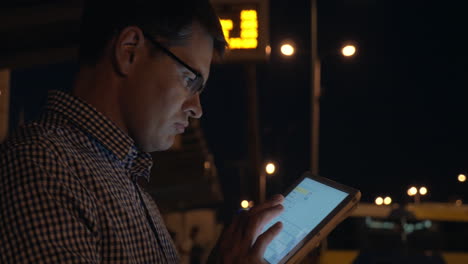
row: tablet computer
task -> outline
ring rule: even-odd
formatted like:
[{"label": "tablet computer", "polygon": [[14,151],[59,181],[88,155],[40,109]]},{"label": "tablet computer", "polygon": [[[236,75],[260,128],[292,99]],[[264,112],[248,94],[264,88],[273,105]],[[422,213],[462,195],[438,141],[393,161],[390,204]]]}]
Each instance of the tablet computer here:
[{"label": "tablet computer", "polygon": [[312,175],[307,171],[291,188],[284,194],[285,198],[283,205],[285,209],[281,215],[275,218],[265,226],[263,231],[265,231],[274,224],[279,221],[283,222],[283,227],[281,231],[268,246],[264,254],[264,258],[269,264],[286,263],[294,263],[299,261],[315,248],[319,245],[320,241],[328,235],[331,230],[348,216],[356,206],[360,199],[361,195],[359,190],[343,185],[326,178]]}]

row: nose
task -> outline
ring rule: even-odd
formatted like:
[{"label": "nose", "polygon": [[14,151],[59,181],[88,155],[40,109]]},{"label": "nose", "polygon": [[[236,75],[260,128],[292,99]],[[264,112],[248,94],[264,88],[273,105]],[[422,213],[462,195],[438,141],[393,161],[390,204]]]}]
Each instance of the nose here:
[{"label": "nose", "polygon": [[203,113],[201,104],[200,97],[199,93],[195,93],[197,94],[192,95],[187,101],[184,108],[184,112],[188,112],[189,116],[190,117],[200,119]]}]

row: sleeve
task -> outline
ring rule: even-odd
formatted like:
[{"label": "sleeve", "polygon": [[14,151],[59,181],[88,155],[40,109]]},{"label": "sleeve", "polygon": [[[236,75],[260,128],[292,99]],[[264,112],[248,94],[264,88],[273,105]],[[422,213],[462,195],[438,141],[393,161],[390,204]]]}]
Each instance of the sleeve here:
[{"label": "sleeve", "polygon": [[49,150],[35,146],[27,146],[0,153],[0,263],[98,263],[100,259],[99,235],[96,210],[90,195],[86,191],[67,169],[66,165],[55,155]]}]

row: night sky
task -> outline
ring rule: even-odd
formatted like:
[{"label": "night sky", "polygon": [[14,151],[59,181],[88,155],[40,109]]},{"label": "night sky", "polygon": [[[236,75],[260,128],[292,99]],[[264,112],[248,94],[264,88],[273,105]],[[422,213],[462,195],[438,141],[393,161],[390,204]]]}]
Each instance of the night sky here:
[{"label": "night sky", "polygon": [[[407,202],[406,190],[411,184],[426,185],[430,194],[425,200],[445,202],[463,196],[467,202],[468,183],[461,184],[455,179],[459,173],[468,173],[468,109],[466,105],[468,92],[465,39],[468,23],[461,1],[324,0],[319,2],[319,50],[322,60],[322,83],[320,141],[320,174],[324,176],[360,189],[363,194],[363,201],[372,202],[377,195],[391,195],[396,202]],[[282,191],[310,166],[310,0],[283,1],[273,0],[270,5],[270,38],[272,53],[269,61],[257,63],[258,100],[262,154],[262,159],[277,161],[279,172],[269,180],[269,194]],[[236,64],[213,65],[207,89],[202,98],[205,113],[201,123],[210,149],[214,154],[227,203],[238,204],[239,198],[249,198],[239,178],[248,156],[247,135],[247,96],[244,65]],[[31,69],[12,71],[12,103],[21,93],[21,87],[31,87],[31,79],[40,87],[46,87],[51,80],[64,83],[72,79],[71,72],[76,69],[73,63],[54,67],[48,66]],[[340,57],[339,49],[345,41],[354,41],[358,47],[358,55],[347,60]],[[286,38],[295,42],[297,53],[290,59],[279,55],[280,44]],[[30,104],[43,100],[41,89],[28,89]],[[12,113],[12,123],[19,118]]]}]

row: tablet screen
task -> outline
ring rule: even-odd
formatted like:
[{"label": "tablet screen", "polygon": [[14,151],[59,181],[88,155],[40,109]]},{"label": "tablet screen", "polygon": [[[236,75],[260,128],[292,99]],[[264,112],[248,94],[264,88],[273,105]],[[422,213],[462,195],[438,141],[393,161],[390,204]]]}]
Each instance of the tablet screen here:
[{"label": "tablet screen", "polygon": [[283,229],[268,246],[264,255],[265,260],[272,264],[276,264],[282,259],[300,242],[306,237],[309,232],[313,229],[348,196],[348,193],[338,190],[309,178],[305,177],[285,198],[283,205],[285,208],[284,212],[265,226],[263,232],[280,220],[283,224]]}]

